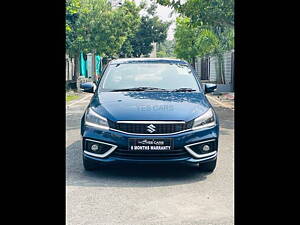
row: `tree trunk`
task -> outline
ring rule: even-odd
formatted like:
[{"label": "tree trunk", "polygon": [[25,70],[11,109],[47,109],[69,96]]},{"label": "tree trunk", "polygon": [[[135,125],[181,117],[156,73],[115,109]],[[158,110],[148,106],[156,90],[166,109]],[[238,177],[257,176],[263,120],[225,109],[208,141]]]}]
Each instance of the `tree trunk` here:
[{"label": "tree trunk", "polygon": [[79,56],[77,53],[74,57],[74,67],[73,80],[76,81],[77,81],[77,80],[80,75],[80,65]]},{"label": "tree trunk", "polygon": [[81,55],[77,54],[74,57],[74,71],[73,80],[76,82],[77,90],[79,90],[78,84],[77,83],[79,82],[77,82],[80,75],[80,58],[79,56]]}]

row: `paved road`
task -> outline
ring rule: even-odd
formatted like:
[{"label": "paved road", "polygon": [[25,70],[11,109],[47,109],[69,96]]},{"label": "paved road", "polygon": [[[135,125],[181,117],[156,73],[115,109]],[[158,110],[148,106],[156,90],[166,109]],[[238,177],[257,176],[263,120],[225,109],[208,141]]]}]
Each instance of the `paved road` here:
[{"label": "paved road", "polygon": [[66,172],[66,219],[68,225],[108,225],[112,224],[133,225],[158,225],[162,224],[171,225],[190,225],[194,224],[201,225],[233,225],[233,206],[234,202],[233,195],[233,167],[234,131],[233,110],[215,106],[221,122],[218,163],[215,171],[211,174],[200,172],[197,167],[192,165],[156,166],[107,166],[99,170],[88,172],[83,170],[81,152],[80,119],[90,98],[73,105],[67,109]]}]

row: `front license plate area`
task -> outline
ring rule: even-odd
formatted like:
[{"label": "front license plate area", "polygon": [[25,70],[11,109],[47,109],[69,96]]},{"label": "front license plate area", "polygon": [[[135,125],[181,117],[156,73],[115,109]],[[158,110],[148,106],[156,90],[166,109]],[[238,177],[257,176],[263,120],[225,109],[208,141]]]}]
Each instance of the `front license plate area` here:
[{"label": "front license plate area", "polygon": [[129,139],[128,144],[128,150],[137,151],[168,151],[173,150],[174,146],[173,145],[173,140],[171,139]]}]

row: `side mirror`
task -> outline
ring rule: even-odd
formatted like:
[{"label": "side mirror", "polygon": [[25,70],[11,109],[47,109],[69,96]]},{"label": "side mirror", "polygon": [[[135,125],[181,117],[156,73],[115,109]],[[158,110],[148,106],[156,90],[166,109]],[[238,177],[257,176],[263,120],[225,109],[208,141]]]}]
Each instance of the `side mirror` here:
[{"label": "side mirror", "polygon": [[204,89],[205,94],[208,93],[214,92],[217,87],[217,85],[215,84],[207,83],[207,85],[206,83],[204,87],[205,91]]},{"label": "side mirror", "polygon": [[92,82],[88,82],[80,84],[80,88],[81,88],[83,92],[94,93],[96,88],[96,85]]}]

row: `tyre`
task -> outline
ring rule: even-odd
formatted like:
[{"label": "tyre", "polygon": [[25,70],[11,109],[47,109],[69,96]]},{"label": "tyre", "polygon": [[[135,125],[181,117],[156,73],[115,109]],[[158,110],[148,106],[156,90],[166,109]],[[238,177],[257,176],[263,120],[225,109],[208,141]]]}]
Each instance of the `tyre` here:
[{"label": "tyre", "polygon": [[213,172],[216,167],[217,159],[214,160],[209,162],[203,163],[199,163],[199,168],[202,170],[200,171],[209,172]]},{"label": "tyre", "polygon": [[94,170],[98,167],[97,166],[94,162],[88,160],[83,157],[83,165],[85,170],[90,171]]}]

